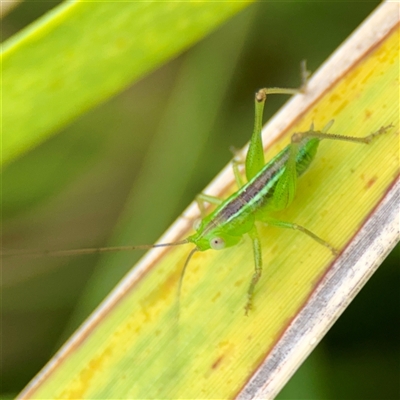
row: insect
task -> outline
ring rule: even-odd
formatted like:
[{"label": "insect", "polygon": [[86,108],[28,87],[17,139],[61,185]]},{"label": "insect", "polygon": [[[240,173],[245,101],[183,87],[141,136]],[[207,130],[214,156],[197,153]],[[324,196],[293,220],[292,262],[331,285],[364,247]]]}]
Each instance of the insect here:
[{"label": "insect", "polygon": [[[321,141],[326,139],[368,144],[380,135],[385,133],[392,125],[385,126],[365,137],[345,136],[329,133],[333,120],[320,130],[315,130],[313,124],[308,131],[295,133],[291,136],[291,143],[271,160],[265,164],[261,132],[264,107],[268,94],[295,94],[304,90],[307,76],[303,65],[303,86],[299,89],[269,88],[260,89],[255,96],[255,124],[245,161],[245,174],[247,182],[243,182],[239,169],[240,163],[235,157],[232,164],[235,178],[239,190],[224,200],[205,194],[199,194],[196,198],[202,217],[194,224],[195,233],[180,241],[160,244],[91,249],[39,252],[35,254],[59,256],[125,250],[146,249],[156,247],[173,246],[192,243],[195,247],[189,253],[182,269],[178,289],[178,303],[185,272],[191,259],[196,252],[212,249],[219,250],[234,246],[247,234],[251,238],[254,260],[254,271],[248,287],[245,314],[247,315],[252,308],[255,288],[262,274],[262,258],[261,239],[257,229],[257,223],[300,231],[328,249],[336,256],[339,252],[326,241],[304,227],[294,223],[273,218],[273,213],[287,208],[292,202],[295,196],[298,178],[308,169],[314,159]],[[216,209],[207,215],[204,203],[216,205]]]},{"label": "insect", "polygon": [[[338,250],[321,238],[304,227],[294,223],[280,220],[273,218],[272,213],[287,208],[292,202],[296,192],[297,180],[308,168],[314,159],[321,140],[327,139],[369,144],[378,136],[386,132],[392,125],[383,127],[367,136],[361,138],[327,133],[334,121],[330,121],[321,131],[314,130],[313,124],[307,132],[294,133],[291,138],[291,143],[265,165],[261,133],[261,124],[263,108],[267,95],[271,93],[283,93],[278,89],[261,89],[256,94],[256,124],[250,143],[245,162],[247,183],[243,183],[237,167],[237,163],[233,163],[234,174],[239,190],[225,200],[200,194],[197,199],[201,204],[205,201],[217,205],[216,209],[207,216],[203,215],[196,227],[196,233],[188,237],[183,243],[192,243],[196,246],[190,253],[186,261],[182,272],[180,286],[187,266],[192,255],[197,251],[204,251],[210,249],[219,250],[236,245],[244,234],[248,234],[252,242],[255,269],[248,289],[245,310],[246,316],[252,307],[254,291],[262,272],[261,240],[257,230],[256,222],[302,232],[330,250],[334,256],[338,255]],[[200,210],[205,210],[200,204]]]}]

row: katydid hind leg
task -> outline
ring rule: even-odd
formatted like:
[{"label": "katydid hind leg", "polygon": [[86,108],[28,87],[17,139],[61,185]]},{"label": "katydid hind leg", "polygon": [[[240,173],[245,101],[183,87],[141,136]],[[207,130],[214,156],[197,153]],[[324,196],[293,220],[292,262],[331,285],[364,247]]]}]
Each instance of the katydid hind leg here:
[{"label": "katydid hind leg", "polygon": [[291,143],[289,146],[289,156],[284,167],[284,170],[277,183],[271,201],[271,205],[272,209],[277,210],[282,210],[288,207],[292,202],[294,198],[297,188],[297,181],[298,177],[297,174],[296,159],[299,148],[299,144],[295,143]]},{"label": "katydid hind leg", "polygon": [[[298,176],[297,169],[297,157],[301,147],[300,142],[294,133],[289,148],[289,156],[286,162],[283,174],[282,174],[277,183],[271,203],[273,210],[282,210],[288,207],[292,202],[296,193]],[[334,122],[334,120],[330,120],[324,127],[321,132],[325,135],[328,130],[330,129]],[[309,132],[314,132],[314,125],[312,122]]]},{"label": "katydid hind leg", "polygon": [[327,133],[327,130],[333,125],[333,119],[320,131],[316,131],[312,130],[305,132],[294,133],[292,136],[292,143],[300,143],[303,139],[308,138],[316,138],[321,140],[325,139],[334,140],[364,144],[369,144],[378,137],[388,132],[393,126],[392,124],[384,126],[368,135],[363,137],[349,136],[330,133]]},{"label": "katydid hind leg", "polygon": [[253,134],[250,141],[245,163],[246,165],[246,177],[249,182],[263,167],[265,163],[262,136],[262,122],[264,106],[268,95],[273,94],[281,94],[292,95],[305,92],[308,79],[310,74],[306,67],[306,63],[304,60],[301,64],[301,73],[302,83],[300,88],[281,88],[277,87],[273,88],[263,88],[258,91],[255,96],[255,118]]}]

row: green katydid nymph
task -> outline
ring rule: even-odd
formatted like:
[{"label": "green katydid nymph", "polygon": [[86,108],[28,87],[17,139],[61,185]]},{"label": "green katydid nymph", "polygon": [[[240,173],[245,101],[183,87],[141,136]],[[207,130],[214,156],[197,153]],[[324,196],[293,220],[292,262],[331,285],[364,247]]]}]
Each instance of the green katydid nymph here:
[{"label": "green katydid nymph", "polygon": [[[265,164],[261,132],[263,111],[268,94],[286,94],[291,95],[304,91],[307,75],[303,65],[303,85],[301,89],[265,88],[258,91],[255,96],[255,124],[245,161],[245,175],[248,182],[244,183],[239,170],[239,160],[233,159],[233,171],[239,190],[224,200],[204,194],[198,195],[196,199],[202,216],[195,224],[195,233],[183,240],[171,243],[148,245],[57,251],[38,252],[34,254],[59,256],[125,250],[146,249],[156,247],[172,246],[191,243],[195,246],[190,252],[183,266],[178,287],[178,305],[183,279],[193,253],[210,249],[219,250],[234,246],[240,241],[245,234],[249,235],[252,243],[254,260],[254,271],[248,287],[245,309],[246,316],[252,307],[254,291],[262,273],[262,256],[261,239],[257,229],[257,222],[273,226],[300,231],[307,235],[336,255],[338,251],[330,244],[304,227],[294,223],[275,219],[273,213],[287,208],[292,202],[296,193],[297,179],[309,168],[315,157],[320,141],[326,139],[368,144],[380,135],[386,133],[391,126],[382,127],[364,138],[327,133],[334,121],[329,121],[323,129],[317,131],[312,124],[307,132],[294,133],[291,138],[291,143],[271,160]],[[207,215],[204,203],[216,204],[216,209]]]},{"label": "green katydid nymph", "polygon": [[[236,245],[241,239],[244,234],[248,234],[252,241],[255,270],[251,279],[247,294],[248,298],[245,310],[246,316],[252,306],[253,296],[255,287],[261,276],[262,266],[261,240],[257,230],[256,222],[260,222],[268,225],[297,230],[304,233],[331,251],[333,255],[338,255],[338,250],[309,230],[295,223],[279,220],[271,216],[273,212],[282,210],[288,207],[293,200],[296,192],[297,179],[308,169],[316,154],[319,143],[322,139],[329,139],[368,144],[376,137],[388,131],[391,126],[382,127],[377,131],[363,138],[326,133],[332,125],[333,119],[320,131],[314,130],[313,126],[306,132],[294,133],[291,138],[291,143],[270,161],[264,165],[261,131],[257,126],[257,122],[261,120],[263,106],[270,89],[262,89],[256,93],[256,127],[252,136],[246,158],[246,177],[248,182],[243,184],[235,162],[233,165],[234,173],[239,190],[225,200],[201,194],[197,197],[197,202],[209,202],[218,205],[214,211],[197,222],[196,233],[188,237],[183,243],[192,243],[196,246],[189,255],[185,263],[181,276],[180,287],[187,266],[192,255],[197,251],[204,251],[210,249],[219,250]],[[199,206],[200,210],[204,210],[204,206]],[[276,88],[273,93],[279,93]]]}]

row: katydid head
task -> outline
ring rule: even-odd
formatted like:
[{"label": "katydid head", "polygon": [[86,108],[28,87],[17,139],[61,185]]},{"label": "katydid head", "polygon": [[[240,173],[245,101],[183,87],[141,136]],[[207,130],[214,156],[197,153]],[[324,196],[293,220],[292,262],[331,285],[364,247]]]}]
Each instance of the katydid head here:
[{"label": "katydid head", "polygon": [[211,249],[215,250],[219,250],[236,245],[240,241],[241,237],[231,235],[224,231],[223,227],[219,226],[215,228],[215,223],[206,218],[202,220],[196,220],[194,227],[196,229],[196,233],[188,237],[186,240],[196,245],[196,248],[200,251],[205,251]]},{"label": "katydid head", "polygon": [[210,249],[219,250],[236,245],[240,241],[241,237],[239,236],[233,236],[225,232],[222,227],[216,228],[214,222],[208,216],[204,219],[198,219],[194,222],[193,226],[196,231],[197,232],[185,239],[185,243],[193,243],[196,247],[191,250],[186,259],[181,272],[178,288],[177,303],[178,307],[177,318],[179,322],[181,289],[186,270],[194,253],[198,251],[205,251]]}]

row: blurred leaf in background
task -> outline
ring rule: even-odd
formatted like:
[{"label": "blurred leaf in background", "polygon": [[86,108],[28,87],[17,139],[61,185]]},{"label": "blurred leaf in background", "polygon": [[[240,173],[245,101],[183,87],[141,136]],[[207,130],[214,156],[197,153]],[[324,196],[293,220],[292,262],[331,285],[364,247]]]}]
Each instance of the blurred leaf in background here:
[{"label": "blurred leaf in background", "polygon": [[[258,3],[249,7],[223,25],[203,41],[104,104],[90,111],[33,151],[11,164],[3,173],[3,246],[18,248],[72,248],[132,244],[153,243],[202,189],[231,158],[229,146],[241,147],[249,140],[253,121],[253,93],[260,87],[277,86],[288,87],[299,86],[299,62],[306,57],[310,69],[315,70],[378,5],[379,1],[350,3],[314,2],[282,3]],[[141,254],[123,253],[100,258],[96,256],[68,259],[13,260],[3,271],[2,337],[4,341],[2,356],[2,390],[6,393],[15,393],[22,389],[73,331],[132,266]],[[280,394],[281,399],[358,399],[398,399],[399,337],[399,313],[398,290],[400,277],[396,264],[396,253],[392,254]],[[37,18],[55,3],[26,2],[20,5],[3,20],[3,40]],[[268,100],[265,119],[269,118],[286,99],[279,96]]]}]

